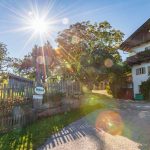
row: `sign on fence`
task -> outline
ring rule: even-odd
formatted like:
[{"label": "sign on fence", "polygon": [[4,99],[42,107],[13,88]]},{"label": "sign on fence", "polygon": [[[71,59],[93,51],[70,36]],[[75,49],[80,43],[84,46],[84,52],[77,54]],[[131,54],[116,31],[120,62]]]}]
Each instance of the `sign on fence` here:
[{"label": "sign on fence", "polygon": [[35,93],[41,95],[43,95],[45,93],[45,89],[42,87],[36,87],[35,89]]}]

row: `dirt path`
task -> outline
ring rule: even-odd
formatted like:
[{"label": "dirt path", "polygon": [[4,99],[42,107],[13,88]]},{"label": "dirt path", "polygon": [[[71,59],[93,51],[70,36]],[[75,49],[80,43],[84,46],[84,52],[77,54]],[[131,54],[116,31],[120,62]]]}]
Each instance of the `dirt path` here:
[{"label": "dirt path", "polygon": [[[96,111],[77,121],[71,124],[58,133],[55,134],[49,138],[43,146],[38,149],[41,150],[50,150],[48,149],[57,150],[137,150],[141,149],[148,150],[150,149],[149,145],[150,141],[150,108],[149,110],[150,104],[144,103],[138,103],[124,102],[120,101],[122,102],[118,102],[118,106],[115,107],[117,108],[112,108],[111,111],[116,113],[121,117],[122,122],[123,126],[121,135],[111,135],[107,129],[105,133],[105,131],[96,129],[95,127],[97,120],[101,115],[102,114],[106,114],[104,113],[109,111],[111,110],[96,110]],[[119,123],[118,124],[118,128],[115,128],[115,130],[120,128]],[[110,117],[106,117],[104,118],[109,118],[110,120]]]}]

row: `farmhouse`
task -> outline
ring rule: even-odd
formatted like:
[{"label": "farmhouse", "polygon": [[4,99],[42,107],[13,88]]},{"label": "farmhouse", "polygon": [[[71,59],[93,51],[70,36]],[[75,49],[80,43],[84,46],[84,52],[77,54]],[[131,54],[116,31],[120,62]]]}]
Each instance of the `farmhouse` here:
[{"label": "farmhouse", "polygon": [[147,80],[150,76],[150,19],[149,19],[141,26],[128,38],[121,44],[120,49],[121,49],[130,53],[130,57],[127,58],[128,65],[129,64],[132,68],[133,88],[134,92],[134,99],[138,93],[139,95],[140,93],[140,86],[142,82]]}]

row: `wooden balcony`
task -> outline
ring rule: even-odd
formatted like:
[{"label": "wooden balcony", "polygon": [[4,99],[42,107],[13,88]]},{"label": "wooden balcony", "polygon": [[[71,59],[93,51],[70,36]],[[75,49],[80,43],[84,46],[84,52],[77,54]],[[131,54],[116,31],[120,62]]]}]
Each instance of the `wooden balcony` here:
[{"label": "wooden balcony", "polygon": [[136,64],[140,64],[144,62],[149,62],[150,60],[150,50],[146,50],[141,52],[140,52],[133,56],[127,58],[127,63],[131,66],[135,65]]}]

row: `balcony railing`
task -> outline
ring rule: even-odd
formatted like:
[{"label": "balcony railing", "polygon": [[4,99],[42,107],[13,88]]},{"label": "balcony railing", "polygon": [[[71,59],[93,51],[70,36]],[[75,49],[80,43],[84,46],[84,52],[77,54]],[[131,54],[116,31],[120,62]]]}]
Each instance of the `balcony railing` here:
[{"label": "balcony railing", "polygon": [[150,50],[146,50],[141,52],[140,52],[135,55],[131,56],[127,58],[127,63],[132,66],[136,64],[140,64],[144,62],[149,62],[150,60]]}]

